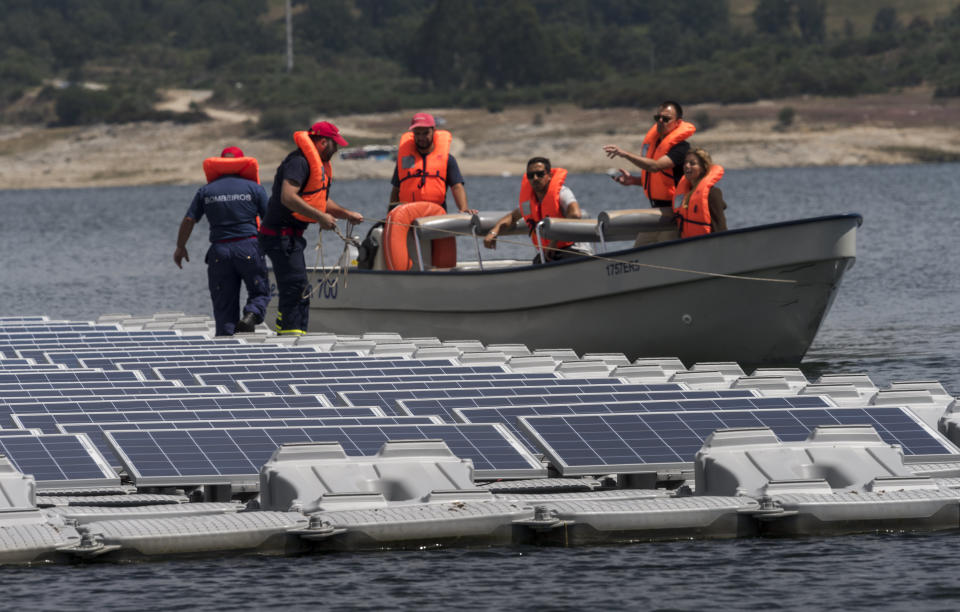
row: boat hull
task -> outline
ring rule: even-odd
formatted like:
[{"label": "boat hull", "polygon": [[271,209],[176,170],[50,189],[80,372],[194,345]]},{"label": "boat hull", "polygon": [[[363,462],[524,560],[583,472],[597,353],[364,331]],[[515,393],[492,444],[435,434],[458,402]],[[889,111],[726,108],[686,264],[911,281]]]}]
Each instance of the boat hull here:
[{"label": "boat hull", "polygon": [[444,339],[478,338],[485,343],[522,343],[532,348],[570,347],[579,352],[622,352],[632,359],[645,356],[678,356],[685,362],[731,360],[747,364],[798,364],[812,342],[835,297],[843,275],[855,260],[858,215],[840,215],[739,230],[608,253],[599,258],[559,262],[555,264],[483,271],[409,272],[350,270],[346,281],[330,279],[319,287],[311,301],[310,331],[355,334],[372,331],[395,331],[406,337],[435,336]]}]

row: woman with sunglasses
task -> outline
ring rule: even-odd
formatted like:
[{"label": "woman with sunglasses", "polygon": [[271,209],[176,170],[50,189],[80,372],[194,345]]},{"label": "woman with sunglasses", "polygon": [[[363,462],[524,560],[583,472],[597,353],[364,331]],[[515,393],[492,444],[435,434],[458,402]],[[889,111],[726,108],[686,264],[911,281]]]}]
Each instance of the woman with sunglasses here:
[{"label": "woman with sunglasses", "polygon": [[581,219],[581,212],[572,190],[564,184],[568,172],[562,168],[551,168],[551,161],[544,157],[534,157],[528,161],[525,175],[522,179],[518,207],[500,219],[486,235],[483,244],[488,248],[496,248],[496,238],[506,228],[514,226],[522,217],[527,223],[533,243],[538,247],[538,252],[533,261],[534,264],[542,263],[539,252],[542,248],[546,261],[554,261],[568,257],[586,255],[581,251],[573,248],[573,242],[539,239],[534,232],[535,225],[547,217]]}]

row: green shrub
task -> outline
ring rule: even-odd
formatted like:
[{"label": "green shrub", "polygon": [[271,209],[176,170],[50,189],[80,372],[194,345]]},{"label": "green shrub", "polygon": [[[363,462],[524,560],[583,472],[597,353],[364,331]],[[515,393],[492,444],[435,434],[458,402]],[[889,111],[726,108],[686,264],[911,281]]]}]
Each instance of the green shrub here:
[{"label": "green shrub", "polygon": [[793,123],[796,115],[794,107],[786,106],[779,111],[777,117],[777,123],[776,127],[779,129],[788,129]]}]

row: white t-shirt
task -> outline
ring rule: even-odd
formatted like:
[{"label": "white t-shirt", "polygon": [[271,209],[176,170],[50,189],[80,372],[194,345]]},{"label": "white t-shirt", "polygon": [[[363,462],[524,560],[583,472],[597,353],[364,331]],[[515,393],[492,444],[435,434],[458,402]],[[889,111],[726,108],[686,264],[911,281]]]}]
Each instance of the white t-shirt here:
[{"label": "white t-shirt", "polygon": [[563,185],[559,192],[558,197],[561,209],[565,217],[567,214],[567,208],[571,202],[575,202],[576,198],[569,186]]}]

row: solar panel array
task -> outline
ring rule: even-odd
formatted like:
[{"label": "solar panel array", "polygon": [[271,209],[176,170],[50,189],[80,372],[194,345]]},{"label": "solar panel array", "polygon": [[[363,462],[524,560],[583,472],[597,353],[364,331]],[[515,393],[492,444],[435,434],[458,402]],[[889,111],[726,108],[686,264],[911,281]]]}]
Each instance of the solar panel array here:
[{"label": "solar panel array", "polygon": [[951,444],[932,434],[916,416],[903,407],[886,407],[771,410],[748,410],[628,413],[557,416],[519,416],[520,427],[550,458],[551,463],[564,475],[588,474],[645,469],[691,462],[707,437],[717,429],[743,427],[768,427],[784,442],[805,440],[815,427],[822,425],[872,425],[885,442],[902,445],[904,455],[951,455],[959,452]]},{"label": "solar panel array", "polygon": [[414,415],[437,414],[451,421],[457,421],[452,412],[456,408],[517,405],[522,406],[535,405],[558,406],[586,403],[600,406],[608,404],[631,404],[638,405],[646,401],[672,401],[674,405],[687,401],[701,402],[705,406],[716,407],[719,401],[724,400],[739,407],[752,407],[747,402],[755,397],[751,390],[694,391],[686,390],[655,390],[665,385],[646,385],[622,383],[615,385],[601,383],[595,387],[583,386],[573,392],[569,386],[557,385],[551,389],[533,387],[511,390],[507,394],[500,389],[471,395],[463,394],[454,394],[449,397],[443,397],[437,394],[433,400],[425,393],[422,399],[412,399],[396,400],[401,413]]},{"label": "solar panel array", "polygon": [[[484,422],[503,423],[532,450],[540,449],[519,426],[518,418],[524,416],[565,415],[646,412],[694,411],[699,410],[767,410],[791,408],[826,408],[833,405],[821,396],[802,396],[767,398],[754,396],[751,392],[744,395],[740,389],[736,395],[728,395],[732,390],[711,391],[682,391],[686,399],[656,399],[662,394],[650,393],[651,398],[645,401],[591,402],[588,395],[581,396],[576,403],[511,405],[506,402],[492,402],[485,398],[488,407],[449,407],[456,422]],[[518,398],[506,398],[512,402]]]},{"label": "solar panel array", "polygon": [[709,433],[723,427],[768,426],[784,441],[803,440],[817,424],[872,424],[885,441],[901,445],[907,455],[942,456],[960,451],[902,407],[839,408],[815,394],[764,398],[751,388],[696,392],[674,383],[636,384],[613,378],[562,378],[552,372],[518,373],[503,365],[463,365],[449,359],[423,359],[324,351],[317,347],[244,342],[237,338],[213,340],[169,330],[126,331],[116,325],[54,321],[41,317],[0,317],[0,448],[20,470],[33,474],[40,488],[119,485],[116,465],[137,486],[157,486],[256,483],[261,465],[284,443],[317,441],[341,443],[349,455],[373,455],[388,440],[442,438],[456,455],[471,460],[479,478],[543,477],[547,470],[539,454],[564,475],[641,471],[689,463]]},{"label": "solar panel array", "polygon": [[214,484],[251,482],[257,478],[260,468],[282,444],[322,441],[340,443],[349,456],[373,455],[389,440],[442,439],[457,457],[473,460],[477,476],[532,478],[546,476],[546,471],[540,462],[497,425],[481,424],[446,425],[375,425],[332,427],[285,427],[250,429],[112,431],[104,434],[116,450],[125,468],[139,484],[160,486],[184,483]]}]

